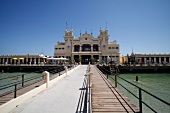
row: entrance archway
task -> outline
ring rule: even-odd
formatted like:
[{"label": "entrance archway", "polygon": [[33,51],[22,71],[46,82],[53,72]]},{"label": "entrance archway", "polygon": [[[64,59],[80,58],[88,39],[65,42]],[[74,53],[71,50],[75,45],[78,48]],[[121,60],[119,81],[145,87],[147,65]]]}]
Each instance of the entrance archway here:
[{"label": "entrance archway", "polygon": [[88,64],[90,62],[91,64],[91,55],[82,55],[82,64]]}]

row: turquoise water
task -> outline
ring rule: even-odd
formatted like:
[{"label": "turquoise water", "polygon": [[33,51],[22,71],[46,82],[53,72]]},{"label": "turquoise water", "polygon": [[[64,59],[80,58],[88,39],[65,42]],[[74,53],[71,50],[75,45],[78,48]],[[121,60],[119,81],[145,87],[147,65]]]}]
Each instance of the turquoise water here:
[{"label": "turquoise water", "polygon": [[[166,73],[162,74],[120,74],[119,76],[138,86],[156,96],[170,103],[170,74],[165,74]],[[169,113],[170,111],[170,107],[149,95],[142,91],[142,100],[147,104],[156,110],[156,112],[161,113]],[[124,81],[119,78],[118,77],[118,82],[119,82],[124,86],[129,89],[138,97],[139,93],[139,90],[135,87]],[[131,103],[135,104],[138,108],[139,104],[139,103],[137,99],[128,92],[125,90],[119,85],[118,84],[118,88],[133,102]],[[143,105],[143,109],[144,113],[152,113],[152,111],[147,108]],[[137,75],[139,77],[139,81],[137,82],[136,83],[135,79]]]},{"label": "turquoise water", "polygon": [[[0,84],[1,88],[0,86],[1,89],[3,85],[4,87],[4,85],[16,82],[22,81],[22,76],[20,75],[25,74],[24,77],[25,80],[31,78],[32,77],[36,77],[34,76],[39,77],[35,79],[24,83],[24,85],[26,85],[34,82],[43,78],[41,76],[43,75],[40,73],[26,73],[16,72],[14,73],[3,73],[5,74],[0,73]],[[4,94],[2,93],[12,90],[14,90],[14,86],[10,87],[2,90],[0,90],[0,94]],[[13,76],[18,76],[18,79],[11,78],[5,79],[2,78],[12,77]],[[20,85],[17,85],[17,87],[21,87],[21,83]]]}]

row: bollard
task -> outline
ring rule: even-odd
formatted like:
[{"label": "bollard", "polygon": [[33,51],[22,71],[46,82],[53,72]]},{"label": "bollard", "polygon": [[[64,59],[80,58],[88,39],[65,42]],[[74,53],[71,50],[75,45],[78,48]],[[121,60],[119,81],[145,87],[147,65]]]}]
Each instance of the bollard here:
[{"label": "bollard", "polygon": [[48,71],[44,71],[42,74],[46,77],[43,78],[45,78],[46,86],[47,89],[49,85],[49,75],[50,75]]},{"label": "bollard", "polygon": [[67,71],[68,71],[66,66],[64,66],[66,74],[67,76]]}]

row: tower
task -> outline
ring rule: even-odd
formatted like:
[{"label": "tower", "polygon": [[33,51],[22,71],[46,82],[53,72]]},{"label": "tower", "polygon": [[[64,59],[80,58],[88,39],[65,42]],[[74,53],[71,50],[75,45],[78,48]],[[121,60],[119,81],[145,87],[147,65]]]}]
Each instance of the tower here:
[{"label": "tower", "polygon": [[100,46],[102,51],[105,51],[108,47],[108,42],[109,38],[108,31],[106,28],[103,32],[101,28],[100,27],[99,33],[100,31],[100,35],[97,37],[100,38]]}]

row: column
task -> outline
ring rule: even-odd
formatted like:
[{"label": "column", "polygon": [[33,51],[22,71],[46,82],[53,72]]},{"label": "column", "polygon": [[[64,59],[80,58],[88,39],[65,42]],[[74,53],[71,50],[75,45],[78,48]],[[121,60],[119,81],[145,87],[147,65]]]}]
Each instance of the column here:
[{"label": "column", "polygon": [[40,58],[38,58],[38,64],[40,64]]},{"label": "column", "polygon": [[93,60],[93,55],[91,55],[91,63],[93,63],[94,59]]},{"label": "column", "polygon": [[26,63],[24,64],[28,64],[28,58],[26,58]]},{"label": "column", "polygon": [[8,64],[8,58],[6,58],[6,64]]},{"label": "column", "polygon": [[102,63],[102,57],[103,56],[99,55],[99,63]]},{"label": "column", "polygon": [[91,52],[93,52],[93,45],[91,45]]},{"label": "column", "polygon": [[154,57],[154,63],[156,63],[156,57]]},{"label": "column", "polygon": [[74,52],[74,44],[72,47],[72,51],[70,52]]},{"label": "column", "polygon": [[30,58],[30,60],[29,64],[33,63],[32,62],[32,58]]},{"label": "column", "polygon": [[12,58],[10,58],[10,64],[12,64]]},{"label": "column", "polygon": [[14,60],[14,64],[16,64],[16,60]]},{"label": "column", "polygon": [[71,61],[73,64],[74,56],[75,55],[72,55],[71,57]]},{"label": "column", "polygon": [[144,62],[146,65],[146,57],[144,57]]},{"label": "column", "polygon": [[80,53],[82,48],[80,44],[79,51]]},{"label": "column", "polygon": [[149,63],[153,62],[151,61],[151,57],[149,57]]},{"label": "column", "polygon": [[4,60],[6,59],[2,58],[2,64],[4,64]]},{"label": "column", "polygon": [[18,57],[18,63],[16,64],[20,64],[20,59]]},{"label": "column", "polygon": [[166,57],[164,57],[164,63],[166,63]]},{"label": "column", "polygon": [[159,64],[161,64],[161,57],[159,57]]}]

